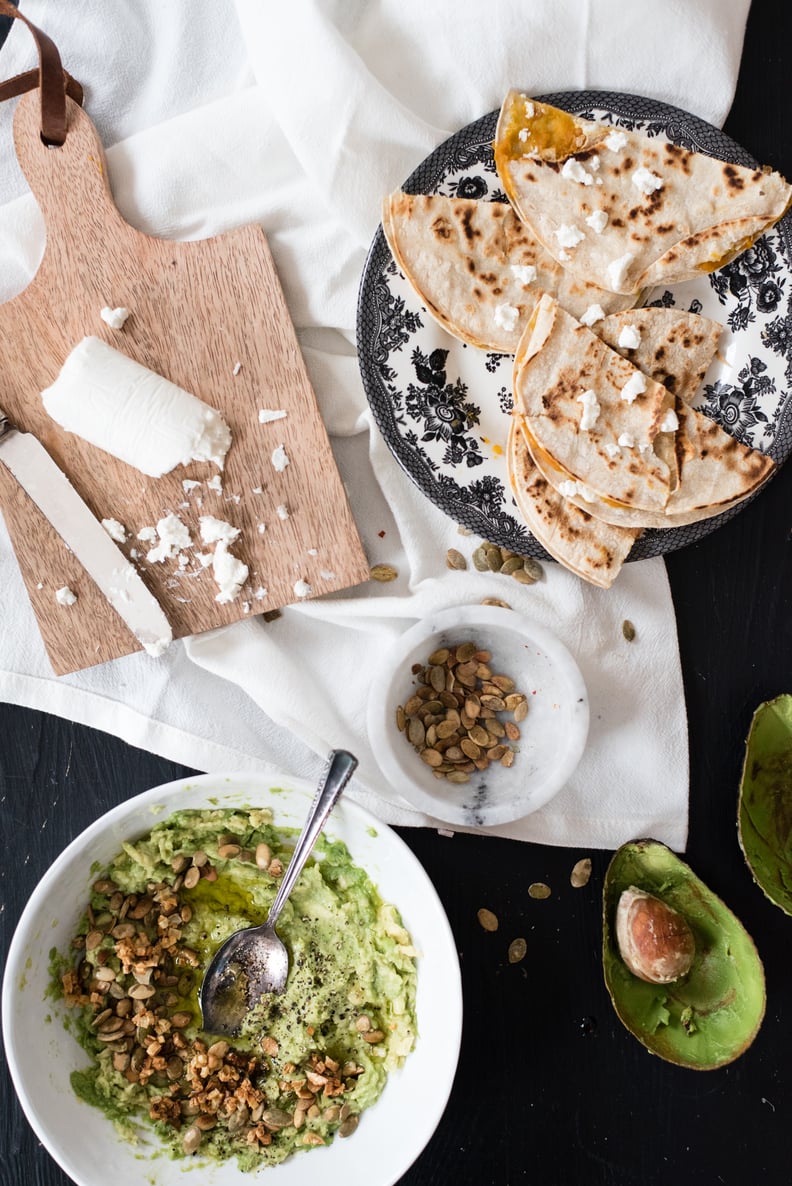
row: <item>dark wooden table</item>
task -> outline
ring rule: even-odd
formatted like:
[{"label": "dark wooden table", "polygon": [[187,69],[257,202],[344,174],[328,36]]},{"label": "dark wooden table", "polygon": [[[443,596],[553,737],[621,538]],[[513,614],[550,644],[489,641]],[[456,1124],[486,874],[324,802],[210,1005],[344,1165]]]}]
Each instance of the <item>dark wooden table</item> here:
[{"label": "dark wooden table", "polygon": [[[462,835],[447,840],[428,829],[401,833],[428,870],[447,909],[461,958],[465,1005],[462,1053],[450,1102],[432,1141],[402,1181],[405,1186],[457,1182],[465,1186],[509,1186],[522,1182],[545,1186],[684,1186],[688,1183],[779,1186],[790,1181],[789,1142],[792,966],[788,956],[792,923],[755,888],[739,851],[735,825],[738,784],[744,740],[753,710],[763,700],[792,689],[792,466],[788,465],[761,496],[734,520],[694,547],[667,558],[678,622],[690,730],[691,824],[687,861],[732,908],[751,931],[766,966],[768,1006],[764,1024],[752,1048],[729,1068],[705,1073],[677,1069],[650,1056],[617,1021],[603,985],[599,952],[601,887],[610,853],[594,853],[594,875],[585,890],[571,889],[569,871],[582,852]],[[67,842],[110,806],[142,790],[188,773],[185,768],[134,749],[107,735],[36,712],[0,704],[0,903],[0,941],[5,954],[15,924],[36,882]],[[792,177],[792,129],[789,88],[792,11],[768,0],[754,0],[737,95],[726,130],[760,160]],[[0,1183],[4,1186],[67,1186],[69,1180],[42,1150],[20,1110],[0,1054]],[[529,950],[524,962],[510,966],[505,955],[511,937],[525,936]],[[484,933],[475,914],[486,905],[501,919],[498,935]],[[546,901],[530,900],[526,887],[540,879],[554,890]]]}]

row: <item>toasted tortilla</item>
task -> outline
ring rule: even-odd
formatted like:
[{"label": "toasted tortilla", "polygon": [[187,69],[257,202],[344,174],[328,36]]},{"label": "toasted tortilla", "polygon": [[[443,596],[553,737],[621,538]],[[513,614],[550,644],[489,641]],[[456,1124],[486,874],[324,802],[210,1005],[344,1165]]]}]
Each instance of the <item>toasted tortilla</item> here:
[{"label": "toasted tortilla", "polygon": [[554,559],[581,578],[601,588],[609,588],[615,579],[641,530],[611,526],[561,496],[535,466],[519,419],[513,417],[507,449],[507,459],[510,482],[517,506],[532,534]]},{"label": "toasted tortilla", "polygon": [[[676,308],[648,307],[612,314],[593,324],[591,328],[608,345],[688,404],[693,400],[716,353],[723,326],[711,319]],[[632,329],[640,338],[638,346],[620,345],[620,338],[629,336]]]},{"label": "toasted tortilla", "polygon": [[[522,338],[515,357],[514,394],[516,411],[523,416],[528,437],[566,473],[568,482],[575,483],[593,496],[633,510],[662,512],[676,483],[676,460],[673,431],[665,429],[674,401],[674,395],[608,346],[588,328],[566,313],[551,296],[543,295]],[[599,407],[594,422],[585,427],[586,399],[594,395]],[[630,399],[626,398],[631,388],[640,390]]]},{"label": "toasted tortilla", "polygon": [[578,117],[510,90],[503,103],[495,139],[495,160],[504,188],[520,218],[529,226],[553,257],[579,278],[615,292],[632,295],[654,284],[672,285],[718,269],[745,250],[786,212],[792,199],[792,187],[780,174],[733,165],[680,147],[665,140]]},{"label": "toasted tortilla", "polygon": [[579,318],[590,305],[599,304],[606,314],[632,306],[635,298],[607,292],[567,272],[544,248],[507,203],[481,201],[437,195],[411,195],[397,191],[384,200],[382,223],[386,239],[400,268],[432,316],[452,335],[474,346],[491,351],[512,354],[542,292],[554,294],[563,308]]}]

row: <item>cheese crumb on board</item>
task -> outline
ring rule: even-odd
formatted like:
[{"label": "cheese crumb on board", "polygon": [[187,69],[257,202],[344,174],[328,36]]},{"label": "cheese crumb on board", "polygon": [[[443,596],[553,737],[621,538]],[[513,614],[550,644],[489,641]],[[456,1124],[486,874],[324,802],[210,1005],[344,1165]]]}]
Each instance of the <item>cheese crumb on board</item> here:
[{"label": "cheese crumb on board", "polygon": [[110,537],[117,542],[122,543],[126,541],[126,530],[122,524],[117,520],[113,518],[106,518],[101,520],[101,524],[105,529]]},{"label": "cheese crumb on board", "polygon": [[214,543],[220,540],[231,542],[240,535],[240,529],[225,521],[209,515],[199,517],[199,523],[201,540],[206,544]]},{"label": "cheese crumb on board", "polygon": [[276,507],[276,512],[279,518],[284,521],[289,518],[289,512],[288,508],[283,504],[281,504]]},{"label": "cheese crumb on board", "polygon": [[221,604],[228,603],[237,597],[243,584],[247,578],[249,570],[247,565],[231,554],[228,550],[228,545],[226,540],[220,538],[215,549],[212,564],[214,578],[219,587],[219,591],[214,600]]},{"label": "cheese crumb on board", "polygon": [[271,458],[273,466],[277,472],[283,472],[290,462],[284,447],[281,443],[273,452]]},{"label": "cheese crumb on board", "polygon": [[122,328],[130,315],[130,310],[125,307],[119,307],[113,308],[106,306],[100,310],[100,316],[102,320],[112,328],[118,330]]},{"label": "cheese crumb on board", "polygon": [[159,541],[148,553],[146,558],[150,563],[161,562],[167,559],[176,557],[180,551],[191,546],[192,543],[188,527],[175,514],[170,513],[158,521],[156,531]]},{"label": "cheese crumb on board", "polygon": [[74,605],[77,600],[76,594],[67,586],[63,586],[56,591],[55,594],[56,601],[61,605],[66,607]]},{"label": "cheese crumb on board", "polygon": [[294,583],[293,587],[295,595],[299,598],[305,598],[311,595],[313,591],[312,587],[306,580],[301,579]]},{"label": "cheese crumb on board", "polygon": [[281,409],[260,409],[258,415],[259,422],[263,424],[277,421],[286,418],[287,412]]}]

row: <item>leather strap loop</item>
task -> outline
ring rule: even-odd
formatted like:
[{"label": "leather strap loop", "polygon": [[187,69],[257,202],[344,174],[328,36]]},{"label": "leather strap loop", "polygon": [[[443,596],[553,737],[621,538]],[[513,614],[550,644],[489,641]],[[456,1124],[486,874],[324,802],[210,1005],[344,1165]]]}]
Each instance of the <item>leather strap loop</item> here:
[{"label": "leather strap loop", "polygon": [[66,94],[81,106],[83,101],[83,87],[63,69],[59,53],[53,41],[19,12],[17,8],[6,0],[0,0],[0,14],[23,21],[33,35],[39,55],[39,68],[22,73],[0,84],[0,101],[20,95],[39,86],[41,101],[41,136],[46,145],[61,146],[66,138]]}]

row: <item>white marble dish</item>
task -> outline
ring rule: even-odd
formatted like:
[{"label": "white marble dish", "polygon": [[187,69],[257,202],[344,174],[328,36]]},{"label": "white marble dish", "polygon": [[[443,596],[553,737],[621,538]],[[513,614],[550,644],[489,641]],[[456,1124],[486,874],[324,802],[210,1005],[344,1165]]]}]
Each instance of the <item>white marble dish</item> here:
[{"label": "white marble dish", "polygon": [[[476,828],[490,826],[521,818],[542,806],[565,785],[583,754],[588,732],[589,706],[584,681],[575,661],[564,645],[547,629],[513,611],[498,607],[474,605],[443,610],[408,629],[389,650],[379,675],[373,682],[368,713],[369,738],[380,766],[389,782],[408,802],[437,821]],[[521,733],[513,766],[507,768],[495,761],[484,771],[473,771],[467,784],[454,784],[435,776],[397,726],[396,714],[419,685],[411,670],[413,664],[425,664],[430,654],[439,648],[469,641],[492,653],[491,671],[510,676],[529,701],[529,713],[519,726]],[[500,714],[505,722],[511,714]]]}]

